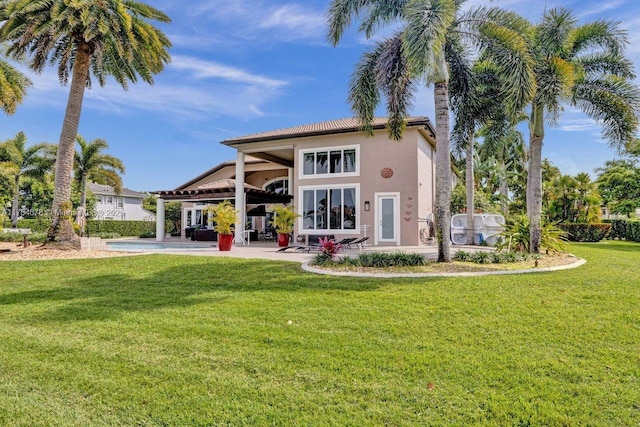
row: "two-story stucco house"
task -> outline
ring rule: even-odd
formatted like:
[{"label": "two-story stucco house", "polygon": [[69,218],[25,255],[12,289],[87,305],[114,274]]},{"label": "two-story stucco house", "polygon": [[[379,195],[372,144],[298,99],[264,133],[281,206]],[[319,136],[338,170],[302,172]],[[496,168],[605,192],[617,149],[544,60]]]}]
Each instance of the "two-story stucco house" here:
[{"label": "two-story stucco house", "polygon": [[166,199],[183,202],[183,225],[206,224],[205,210],[208,205],[223,199],[232,199],[240,213],[236,229],[263,231],[267,228],[270,209],[274,203],[292,203],[299,215],[293,236],[332,235],[337,238],[368,236],[370,245],[418,245],[429,240],[434,209],[435,153],[435,130],[427,117],[415,117],[408,120],[403,140],[399,142],[389,140],[385,127],[386,119],[375,119],[374,137],[367,137],[361,132],[355,119],[336,120],[249,135],[225,140],[221,143],[237,150],[236,160],[220,164],[173,190],[155,192],[159,196],[158,217]]},{"label": "two-story stucco house", "polygon": [[155,215],[142,207],[142,200],[148,196],[144,193],[138,192],[123,188],[121,193],[117,194],[113,187],[89,182],[88,187],[97,198],[95,215],[93,219],[102,220],[130,220],[151,221],[155,221]]}]

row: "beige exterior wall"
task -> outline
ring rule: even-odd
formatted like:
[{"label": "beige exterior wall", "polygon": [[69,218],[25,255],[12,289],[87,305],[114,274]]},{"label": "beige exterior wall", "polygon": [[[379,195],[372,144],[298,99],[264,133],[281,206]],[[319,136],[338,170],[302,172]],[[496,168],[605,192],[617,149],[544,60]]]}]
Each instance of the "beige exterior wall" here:
[{"label": "beige exterior wall", "polygon": [[[368,243],[373,244],[377,241],[378,229],[376,222],[376,194],[384,193],[389,194],[398,193],[397,208],[399,231],[397,245],[419,245],[419,218],[425,219],[427,214],[432,212],[432,184],[431,180],[433,159],[429,144],[417,130],[409,128],[402,142],[389,141],[385,131],[379,131],[372,137],[366,137],[360,133],[323,136],[294,140],[296,169],[294,189],[294,204],[298,212],[302,211],[302,188],[352,184],[357,185],[357,214],[358,222],[355,230],[333,231],[308,231],[302,229],[302,219],[298,220],[295,234],[334,234],[338,238],[363,236],[362,226],[367,226],[367,234],[370,238]],[[353,146],[357,148],[358,170],[356,176],[349,176],[309,178],[301,175],[302,153],[309,149]],[[380,174],[385,167],[394,171],[391,177],[385,178]],[[364,211],[365,201],[369,201],[370,211]]]}]

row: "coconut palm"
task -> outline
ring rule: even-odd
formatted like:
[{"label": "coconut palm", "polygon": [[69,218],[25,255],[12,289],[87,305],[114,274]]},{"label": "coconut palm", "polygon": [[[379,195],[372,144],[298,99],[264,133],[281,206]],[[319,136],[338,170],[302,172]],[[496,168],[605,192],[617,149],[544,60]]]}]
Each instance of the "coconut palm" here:
[{"label": "coconut palm", "polygon": [[399,0],[392,2],[381,0],[333,0],[329,9],[329,38],[334,45],[339,42],[345,29],[355,16],[362,16],[361,31],[370,38],[379,25],[398,20],[404,21],[405,25],[402,30],[389,39],[379,42],[373,50],[364,54],[356,69],[351,83],[349,100],[366,133],[371,133],[374,112],[381,99],[379,90],[385,95],[389,117],[388,130],[391,139],[401,139],[412,96],[419,80],[426,81],[434,86],[436,134],[436,223],[439,261],[450,261],[450,219],[451,173],[449,117],[449,76],[456,73],[452,69],[463,63],[464,52],[456,48],[464,43],[484,53],[503,70],[509,70],[511,78],[504,85],[507,103],[520,106],[534,93],[531,83],[532,71],[525,40],[521,33],[527,30],[527,23],[515,14],[495,8],[478,8],[463,14],[461,0]]},{"label": "coconut palm", "polygon": [[[120,174],[125,173],[125,167],[121,160],[113,156],[101,152],[109,148],[108,143],[103,139],[98,138],[88,142],[79,134],[76,139],[80,149],[75,152],[74,169],[74,177],[80,188],[80,205],[86,213],[86,191],[88,181],[113,187],[118,195],[122,190],[122,179]],[[81,234],[84,234],[84,230],[81,230]]]},{"label": "coconut palm", "polygon": [[632,64],[623,55],[624,46],[628,43],[626,34],[616,22],[601,20],[578,26],[576,17],[567,9],[559,8],[546,11],[541,23],[535,27],[533,46],[536,61],[535,72],[537,90],[532,102],[530,121],[529,168],[527,186],[527,209],[530,222],[531,252],[538,253],[540,249],[542,200],[542,150],[545,122],[556,123],[565,104],[577,108],[602,125],[604,138],[615,148],[623,150],[633,142],[638,125],[638,112],[640,108],[640,90],[629,81],[634,77]]},{"label": "coconut palm", "polygon": [[10,193],[12,197],[12,205],[10,217],[12,226],[16,228],[18,219],[19,209],[20,185],[23,179],[30,178],[38,180],[42,180],[46,174],[51,170],[54,162],[55,145],[44,143],[37,144],[27,147],[27,140],[26,136],[23,132],[19,132],[15,137],[7,140],[0,144],[0,172],[11,185]]},{"label": "coconut palm", "polygon": [[85,88],[91,85],[90,73],[100,85],[104,85],[108,76],[113,77],[125,90],[130,82],[136,82],[139,78],[152,85],[153,75],[161,71],[170,59],[167,50],[171,43],[162,32],[148,21],[170,22],[169,17],[155,8],[134,0],[79,0],[75,1],[53,0],[35,2],[26,0],[5,0],[0,3],[0,41],[8,43],[7,55],[17,58],[27,58],[32,69],[40,73],[48,63],[56,64],[60,83],[65,84],[71,79],[69,95],[58,147],[55,174],[55,187],[52,225],[48,233],[47,241],[73,242],[77,239],[69,221],[63,220],[69,217],[71,188],[75,146]]}]

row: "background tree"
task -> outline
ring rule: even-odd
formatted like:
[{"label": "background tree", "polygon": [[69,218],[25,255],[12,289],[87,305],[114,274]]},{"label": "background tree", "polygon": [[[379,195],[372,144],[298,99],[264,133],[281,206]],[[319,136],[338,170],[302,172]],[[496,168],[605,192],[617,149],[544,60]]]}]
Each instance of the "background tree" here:
[{"label": "background tree", "polygon": [[170,58],[167,49],[171,45],[166,36],[147,21],[170,22],[169,17],[159,10],[135,0],[81,1],[52,0],[45,2],[36,2],[20,0],[7,0],[0,3],[0,41],[8,43],[7,54],[18,59],[29,57],[29,67],[38,72],[42,71],[48,63],[57,63],[59,81],[65,85],[71,76],[69,95],[59,143],[55,171],[55,187],[52,224],[47,237],[48,242],[59,242],[61,247],[78,247],[77,238],[69,221],[64,220],[69,214],[74,153],[85,88],[91,85],[90,71],[100,85],[104,85],[108,76],[112,77],[125,89],[139,78],[148,83],[153,83],[153,75],[161,71]]},{"label": "background tree", "polygon": [[54,161],[54,145],[43,143],[37,144],[27,147],[27,140],[26,136],[23,132],[19,132],[14,138],[7,140],[0,144],[0,158],[3,164],[2,170],[6,180],[10,182],[11,188],[12,204],[10,217],[12,226],[16,228],[19,214],[20,185],[26,177],[37,180],[42,180],[46,173],[50,171]]},{"label": "background tree", "polygon": [[536,60],[535,71],[536,94],[532,102],[530,120],[529,166],[527,186],[527,210],[530,221],[531,252],[539,253],[542,207],[542,151],[545,122],[556,123],[565,104],[577,108],[602,125],[604,138],[615,148],[624,149],[634,140],[638,124],[637,112],[640,108],[640,91],[630,80],[634,78],[632,63],[622,55],[627,42],[626,32],[620,28],[619,23],[601,20],[579,26],[574,15],[566,9],[559,8],[547,11],[542,18],[542,22],[536,26],[532,45]]},{"label": "background tree", "polygon": [[622,215],[629,217],[634,213],[635,209],[640,208],[640,169],[632,161],[626,160],[614,160],[606,162],[604,167],[596,170],[598,176],[596,180],[596,184],[602,197],[603,203],[609,208],[610,213]]},{"label": "background tree", "polygon": [[450,220],[451,174],[449,114],[449,68],[465,62],[460,58],[465,54],[456,49],[463,41],[484,54],[505,70],[509,69],[512,77],[504,87],[509,102],[518,105],[532,95],[532,86],[523,84],[531,80],[531,69],[525,42],[520,32],[526,29],[524,21],[516,15],[496,8],[479,8],[462,15],[461,2],[454,0],[421,0],[389,2],[385,1],[333,0],[329,9],[329,38],[335,46],[354,16],[362,16],[361,30],[369,38],[379,25],[393,21],[403,20],[406,26],[392,38],[379,42],[371,52],[365,53],[357,66],[351,83],[349,100],[366,133],[371,133],[375,110],[381,99],[380,92],[385,95],[389,119],[387,127],[391,140],[401,140],[417,79],[434,85],[436,136],[436,226],[438,245],[438,261],[450,261]]},{"label": "background tree", "polygon": [[[125,173],[125,167],[121,160],[113,156],[104,153],[101,151],[108,149],[108,143],[103,139],[98,138],[88,143],[80,134],[76,138],[79,148],[75,153],[74,162],[74,174],[75,180],[80,190],[80,206],[87,213],[87,184],[89,181],[113,187],[117,194],[121,193],[123,185],[121,174]],[[80,232],[84,235],[84,226]]]}]

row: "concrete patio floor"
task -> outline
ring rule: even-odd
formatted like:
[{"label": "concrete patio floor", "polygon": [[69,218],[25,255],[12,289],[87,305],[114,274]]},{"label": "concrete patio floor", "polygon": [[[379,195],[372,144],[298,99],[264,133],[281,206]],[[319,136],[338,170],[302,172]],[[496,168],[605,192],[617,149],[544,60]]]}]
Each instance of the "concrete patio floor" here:
[{"label": "concrete patio floor", "polygon": [[[265,241],[252,242],[248,245],[234,244],[231,251],[219,251],[215,242],[195,242],[177,237],[172,237],[160,243],[154,240],[133,238],[129,239],[118,239],[113,242],[131,243],[141,247],[134,249],[121,249],[133,252],[189,255],[208,256],[216,256],[240,258],[291,261],[304,263],[313,259],[317,252],[306,252],[290,249],[284,252],[279,252],[277,242]],[[370,245],[364,247],[363,251],[419,253],[423,254],[429,259],[437,259],[437,245],[409,246],[374,246]],[[471,251],[486,250],[492,250],[494,248],[474,246],[452,245],[451,250],[452,255],[459,250]],[[356,248],[342,251],[340,253],[355,256],[362,251]],[[162,244],[166,244],[167,248],[156,248]],[[141,248],[147,244],[150,248]]]}]

